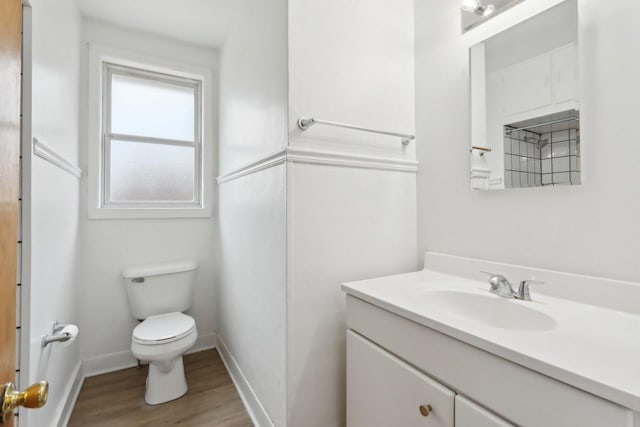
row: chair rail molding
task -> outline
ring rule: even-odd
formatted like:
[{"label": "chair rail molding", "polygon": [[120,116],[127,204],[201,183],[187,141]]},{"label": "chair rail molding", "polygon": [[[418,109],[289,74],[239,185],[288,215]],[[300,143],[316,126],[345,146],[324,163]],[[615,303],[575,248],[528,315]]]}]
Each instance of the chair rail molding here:
[{"label": "chair rail molding", "polygon": [[371,169],[400,172],[417,173],[418,169],[418,162],[414,160],[373,156],[367,155],[343,152],[302,148],[289,146],[246,165],[238,168],[231,172],[217,177],[217,183],[222,184],[286,162],[297,163]]},{"label": "chair rail molding", "polygon": [[33,137],[33,153],[39,157],[45,160],[79,179],[82,175],[82,169],[72,163],[43,143],[35,137]]},{"label": "chair rail molding", "polygon": [[359,168],[417,173],[418,167],[418,162],[414,160],[374,156],[344,152],[292,147],[288,147],[286,151],[287,153],[287,161],[297,163],[303,163]]},{"label": "chair rail molding", "polygon": [[218,184],[222,184],[250,174],[284,163],[286,159],[287,151],[285,148],[269,155],[263,157],[258,160],[236,169],[229,173],[218,176],[216,180]]}]

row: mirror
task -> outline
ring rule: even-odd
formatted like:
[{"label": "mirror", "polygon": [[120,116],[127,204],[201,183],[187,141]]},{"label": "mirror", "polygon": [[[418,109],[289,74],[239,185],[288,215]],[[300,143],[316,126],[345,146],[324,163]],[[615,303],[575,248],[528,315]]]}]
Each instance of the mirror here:
[{"label": "mirror", "polygon": [[581,158],[578,51],[577,0],[567,0],[470,48],[471,112],[471,188],[480,190],[581,184]]}]

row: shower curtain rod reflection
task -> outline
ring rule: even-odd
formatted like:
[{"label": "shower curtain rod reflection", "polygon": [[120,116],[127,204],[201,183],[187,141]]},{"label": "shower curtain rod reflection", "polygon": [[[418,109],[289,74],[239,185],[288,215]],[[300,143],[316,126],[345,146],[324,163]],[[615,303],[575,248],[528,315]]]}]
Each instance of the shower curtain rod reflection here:
[{"label": "shower curtain rod reflection", "polygon": [[515,131],[524,130],[530,129],[547,125],[549,125],[570,121],[580,121],[579,117],[567,117],[569,118],[559,119],[542,123],[518,128],[508,129],[505,130],[505,133],[508,134]]},{"label": "shower curtain rod reflection", "polygon": [[335,122],[311,118],[300,118],[297,123],[299,128],[304,131],[316,124],[320,124],[325,125],[345,128],[373,133],[388,135],[402,138],[401,140],[404,145],[408,145],[411,141],[415,139],[415,135],[405,134],[368,128]]}]

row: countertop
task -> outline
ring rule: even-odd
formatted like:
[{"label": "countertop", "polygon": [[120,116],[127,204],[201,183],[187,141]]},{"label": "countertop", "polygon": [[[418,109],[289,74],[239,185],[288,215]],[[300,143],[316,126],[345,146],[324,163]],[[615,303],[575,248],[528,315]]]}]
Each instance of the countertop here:
[{"label": "countertop", "polygon": [[[416,272],[342,284],[342,289],[348,294],[510,361],[636,411],[640,413],[640,316],[629,313],[538,294],[532,285],[532,301],[520,301],[503,298],[489,293],[489,285],[486,281],[469,279],[435,271],[424,270]],[[507,304],[523,304],[547,315],[555,321],[556,325],[546,330],[518,330],[489,325],[424,302],[431,291],[461,291],[503,300]]]}]

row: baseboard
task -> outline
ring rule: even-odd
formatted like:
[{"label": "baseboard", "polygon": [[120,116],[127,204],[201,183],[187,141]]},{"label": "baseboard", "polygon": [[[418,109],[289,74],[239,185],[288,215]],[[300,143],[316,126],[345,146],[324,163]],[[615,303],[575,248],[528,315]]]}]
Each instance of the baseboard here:
[{"label": "baseboard", "polygon": [[[137,360],[133,355],[129,349],[124,351],[116,352],[83,360],[83,374],[85,378],[129,368],[137,366]],[[216,334],[211,333],[209,334],[199,335],[194,346],[185,354],[189,354],[205,350],[211,349],[216,347]]]},{"label": "baseboard", "polygon": [[190,350],[185,353],[190,354],[202,351],[211,349],[216,348],[217,336],[215,333],[208,333],[210,334],[199,335],[194,346]]},{"label": "baseboard", "polygon": [[72,379],[68,384],[64,394],[65,398],[62,402],[63,404],[60,410],[56,414],[54,419],[59,421],[50,424],[59,427],[66,427],[70,419],[74,407],[81,389],[84,381],[83,370],[83,365],[82,361],[79,361],[76,366],[72,375]]},{"label": "baseboard", "polygon": [[124,351],[116,352],[90,358],[83,361],[83,374],[85,378],[103,374],[132,367],[137,365],[137,361],[129,349]]},{"label": "baseboard", "polygon": [[219,335],[217,338],[217,349],[230,376],[251,419],[256,427],[272,427],[274,426],[263,406],[235,360]]}]

